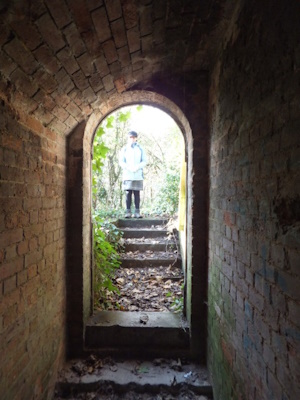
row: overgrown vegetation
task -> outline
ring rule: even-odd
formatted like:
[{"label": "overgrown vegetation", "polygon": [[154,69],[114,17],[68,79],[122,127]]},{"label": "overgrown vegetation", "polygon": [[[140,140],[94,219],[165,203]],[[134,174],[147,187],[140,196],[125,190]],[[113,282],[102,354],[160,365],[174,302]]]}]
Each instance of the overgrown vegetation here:
[{"label": "overgrown vegetation", "polygon": [[120,266],[120,256],[119,256],[121,232],[117,229],[115,225],[108,221],[104,221],[98,213],[94,213],[93,223],[94,229],[94,294],[95,292],[94,300],[95,306],[101,306],[103,308],[107,308],[107,292],[118,291],[117,287],[113,285],[112,280],[114,275],[115,269]]},{"label": "overgrown vegetation", "polygon": [[[140,106],[124,107],[111,114],[102,122],[97,131],[94,140],[92,168],[93,173],[92,180],[93,184],[92,191],[94,239],[94,302],[96,306],[107,307],[107,295],[109,291],[116,291],[117,289],[112,282],[115,270],[120,264],[120,240],[121,234],[114,223],[124,212],[125,197],[122,188],[122,171],[118,161],[121,149],[127,143],[129,130],[136,130],[133,124],[133,114],[137,114],[144,107]],[[166,132],[138,131],[138,141],[144,148],[148,161],[144,171],[145,178],[141,201],[141,206],[144,215],[165,214],[172,216],[176,214],[178,207],[180,171],[180,166],[182,158],[183,142],[181,134],[175,122],[172,128]]]}]

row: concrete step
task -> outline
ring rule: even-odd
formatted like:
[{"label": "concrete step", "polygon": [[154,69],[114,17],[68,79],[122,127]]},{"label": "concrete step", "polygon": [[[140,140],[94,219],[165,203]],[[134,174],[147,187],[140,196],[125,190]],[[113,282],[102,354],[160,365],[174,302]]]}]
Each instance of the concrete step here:
[{"label": "concrete step", "polygon": [[55,390],[56,394],[53,400],[70,399],[124,399],[191,399],[208,400],[213,398],[212,386],[209,380],[209,374],[206,366],[187,360],[182,361],[174,358],[166,359],[135,359],[121,360],[109,358],[103,359],[91,354],[84,359],[70,360],[60,372]]},{"label": "concrete step", "polygon": [[86,325],[85,338],[86,349],[98,352],[108,350],[108,353],[114,353],[114,348],[117,354],[135,354],[138,356],[153,356],[157,357],[169,355],[178,356],[189,356],[189,328],[187,322],[183,319],[181,315],[169,312],[133,312],[111,311],[100,311],[90,319]]},{"label": "concrete step", "polygon": [[147,253],[141,253],[133,258],[126,255],[126,253],[121,255],[121,267],[131,268],[142,267],[156,267],[160,266],[169,267],[170,265],[175,266],[181,266],[181,258],[173,254],[168,255],[168,253],[164,256],[163,254],[158,256],[154,257],[147,256]]},{"label": "concrete step", "polygon": [[123,218],[125,219],[120,219],[116,222],[116,226],[120,228],[142,228],[142,227],[146,228],[166,226],[168,222],[168,219],[154,218],[143,218],[139,219],[133,218],[127,219]]},{"label": "concrete step", "polygon": [[166,237],[168,233],[168,230],[164,229],[141,228],[140,229],[134,228],[135,229],[129,228],[122,228],[123,234],[123,238],[157,238]]},{"label": "concrete step", "polygon": [[141,251],[139,252],[148,251],[172,251],[177,249],[176,243],[173,241],[167,241],[164,243],[141,243],[132,241],[131,243],[126,243],[124,244],[124,248],[125,252],[132,251]]}]

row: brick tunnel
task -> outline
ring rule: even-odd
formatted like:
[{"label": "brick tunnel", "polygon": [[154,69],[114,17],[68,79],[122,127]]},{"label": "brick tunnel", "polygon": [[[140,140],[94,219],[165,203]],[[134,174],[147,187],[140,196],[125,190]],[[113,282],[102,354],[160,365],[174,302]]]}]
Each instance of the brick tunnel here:
[{"label": "brick tunnel", "polygon": [[1,110],[0,131],[0,391],[2,400],[52,399],[58,373],[67,359],[83,353],[85,322],[91,314],[90,166],[92,141],[97,126],[108,114],[125,105],[142,104],[155,106],[168,113],[177,123],[185,137],[187,165],[187,267],[190,271],[188,316],[191,329],[191,350],[195,358],[207,364],[213,386],[214,399],[293,400],[300,398],[299,345],[299,264],[300,196],[299,192],[300,40],[300,5],[297,0],[254,2],[222,0],[76,0],[4,1],[0,3],[0,104]]}]

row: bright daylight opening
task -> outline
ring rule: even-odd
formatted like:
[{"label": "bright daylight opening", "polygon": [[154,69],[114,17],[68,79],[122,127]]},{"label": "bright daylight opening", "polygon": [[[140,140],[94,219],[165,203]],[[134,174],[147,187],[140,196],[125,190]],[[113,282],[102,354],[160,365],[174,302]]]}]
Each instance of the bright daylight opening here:
[{"label": "bright daylight opening", "polygon": [[[105,118],[96,131],[93,147],[92,178],[92,200],[94,245],[93,249],[94,263],[94,311],[105,310],[140,311],[163,311],[182,312],[184,307],[184,272],[182,268],[178,231],[180,227],[180,209],[185,211],[185,197],[181,190],[185,184],[185,146],[183,136],[177,124],[169,115],[157,108],[144,105],[134,105],[120,108]],[[122,150],[128,143],[131,130],[137,133],[137,142],[145,154],[146,164],[142,169],[143,181],[143,188],[140,192],[140,219],[124,219],[128,207],[120,157]],[[129,237],[127,231],[133,223],[138,224],[140,231],[135,238]],[[141,236],[142,226],[149,222],[146,232],[157,229],[157,236],[151,232],[152,237]],[[132,208],[134,213],[135,199],[132,195]],[[120,226],[129,226],[122,230]],[[149,266],[145,263],[150,259]],[[161,236],[164,231],[165,237]]]}]

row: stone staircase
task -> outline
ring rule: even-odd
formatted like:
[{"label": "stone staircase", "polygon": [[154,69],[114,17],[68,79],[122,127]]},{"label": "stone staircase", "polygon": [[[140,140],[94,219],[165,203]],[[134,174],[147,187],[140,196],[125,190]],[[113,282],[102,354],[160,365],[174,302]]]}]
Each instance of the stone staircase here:
[{"label": "stone staircase", "polygon": [[[182,314],[169,311],[159,311],[137,310],[135,311],[101,311],[92,316],[86,325],[85,336],[85,342],[86,350],[102,354],[131,356],[138,357],[143,356],[158,357],[179,356],[177,357],[189,356],[189,327]],[[179,279],[178,275],[170,274],[174,268],[181,271],[181,262],[176,235],[171,235],[167,228],[167,220],[159,219],[144,218],[142,219],[120,219],[117,225],[123,232],[125,251],[123,255],[121,268],[137,270],[142,268],[143,273],[157,268],[164,269],[165,273],[164,279]]]}]

